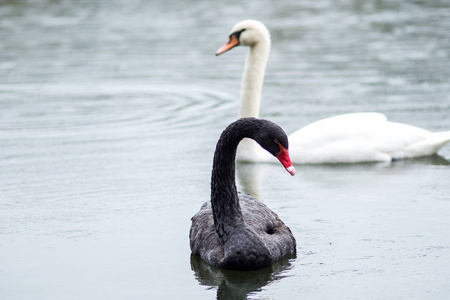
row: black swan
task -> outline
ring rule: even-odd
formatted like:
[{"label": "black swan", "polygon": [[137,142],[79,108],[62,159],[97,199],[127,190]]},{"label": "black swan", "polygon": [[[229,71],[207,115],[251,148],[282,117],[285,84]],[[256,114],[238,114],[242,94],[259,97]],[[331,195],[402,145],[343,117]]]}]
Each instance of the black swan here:
[{"label": "black swan", "polygon": [[253,270],[267,267],[284,256],[295,253],[296,242],[289,228],[282,222],[278,216],[265,205],[249,195],[238,194],[235,182],[235,164],[236,150],[239,143],[243,138],[251,138],[278,159],[292,176],[296,172],[291,163],[288,151],[288,140],[284,131],[277,125],[267,120],[251,118],[242,118],[230,124],[221,134],[214,154],[211,183],[211,201],[204,204],[198,213],[192,217],[192,225],[190,231],[190,246],[193,254],[198,255],[205,261],[210,264],[221,268],[239,270]]}]

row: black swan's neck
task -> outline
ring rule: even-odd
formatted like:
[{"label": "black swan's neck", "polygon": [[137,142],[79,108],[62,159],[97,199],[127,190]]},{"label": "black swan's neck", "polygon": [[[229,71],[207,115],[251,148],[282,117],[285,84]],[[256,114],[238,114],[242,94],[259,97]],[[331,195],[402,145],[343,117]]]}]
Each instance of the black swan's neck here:
[{"label": "black swan's neck", "polygon": [[230,234],[237,228],[242,228],[243,219],[241,209],[239,203],[237,190],[235,182],[235,160],[237,147],[240,141],[246,137],[253,138],[254,129],[252,125],[255,119],[251,118],[245,118],[231,124],[224,130],[218,141],[214,155],[211,183],[211,199],[215,228],[220,240],[223,245],[226,242]]}]

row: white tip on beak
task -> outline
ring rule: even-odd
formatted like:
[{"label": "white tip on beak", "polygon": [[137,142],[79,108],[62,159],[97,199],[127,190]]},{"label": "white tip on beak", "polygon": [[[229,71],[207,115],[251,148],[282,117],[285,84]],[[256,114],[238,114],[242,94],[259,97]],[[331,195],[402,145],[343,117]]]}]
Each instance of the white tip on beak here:
[{"label": "white tip on beak", "polygon": [[296,171],[295,170],[295,169],[292,165],[286,168],[286,170],[293,176],[294,176]]}]

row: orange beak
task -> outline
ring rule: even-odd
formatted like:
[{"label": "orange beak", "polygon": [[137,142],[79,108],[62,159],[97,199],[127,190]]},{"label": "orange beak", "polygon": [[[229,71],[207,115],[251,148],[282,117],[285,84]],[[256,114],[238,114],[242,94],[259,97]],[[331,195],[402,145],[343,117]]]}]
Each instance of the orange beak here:
[{"label": "orange beak", "polygon": [[234,34],[230,36],[228,42],[218,49],[216,53],[216,56],[221,54],[239,45],[239,41],[235,35]]}]

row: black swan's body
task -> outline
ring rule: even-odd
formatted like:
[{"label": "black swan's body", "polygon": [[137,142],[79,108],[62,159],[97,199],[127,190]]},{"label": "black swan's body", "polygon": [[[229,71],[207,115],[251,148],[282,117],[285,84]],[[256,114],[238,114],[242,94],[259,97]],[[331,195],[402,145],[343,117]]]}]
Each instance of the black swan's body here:
[{"label": "black swan's body", "polygon": [[250,118],[243,118],[229,125],[223,132],[217,144],[214,156],[211,185],[211,201],[204,204],[199,211],[192,219],[192,225],[190,231],[190,245],[192,252],[210,264],[221,268],[241,270],[249,270],[267,267],[284,256],[295,252],[296,242],[289,228],[282,222],[278,216],[265,205],[248,195],[238,194],[235,183],[235,159],[237,146],[244,137],[252,138],[273,155],[277,157],[292,176],[296,173],[291,164],[287,150],[288,144],[286,134],[278,125],[266,120]]}]

